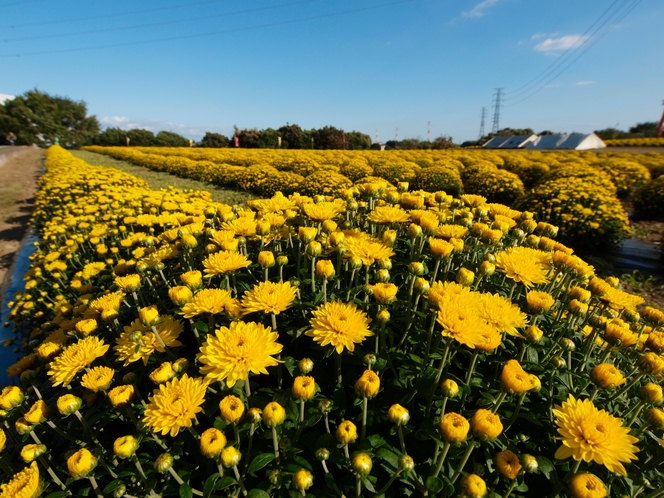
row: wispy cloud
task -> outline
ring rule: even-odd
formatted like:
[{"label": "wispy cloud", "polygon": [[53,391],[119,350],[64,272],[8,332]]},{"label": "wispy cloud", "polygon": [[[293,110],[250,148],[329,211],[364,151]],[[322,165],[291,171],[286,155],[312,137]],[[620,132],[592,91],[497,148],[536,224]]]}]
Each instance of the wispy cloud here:
[{"label": "wispy cloud", "polygon": [[550,52],[556,52],[583,45],[590,37],[587,35],[567,35],[556,38],[548,38],[534,46],[534,50],[547,53]]},{"label": "wispy cloud", "polygon": [[484,16],[486,10],[494,5],[500,1],[498,0],[483,0],[470,10],[462,12],[461,16],[468,18],[475,18]]},{"label": "wispy cloud", "polygon": [[8,100],[12,100],[16,97],[15,96],[7,94],[1,94],[0,92],[0,104],[2,104],[6,101]]},{"label": "wispy cloud", "polygon": [[531,36],[531,40],[539,39],[544,37],[548,35],[545,33],[536,33]]},{"label": "wispy cloud", "polygon": [[580,86],[592,85],[596,83],[595,81],[578,81],[574,83],[575,85]]},{"label": "wispy cloud", "polygon": [[206,131],[228,132],[228,130],[219,130],[205,129],[168,121],[157,120],[135,119],[123,116],[104,116],[98,119],[100,123],[104,128],[115,127],[126,130],[134,129],[138,128],[150,130],[154,133],[164,130],[174,132],[189,138],[199,138],[203,137]]}]

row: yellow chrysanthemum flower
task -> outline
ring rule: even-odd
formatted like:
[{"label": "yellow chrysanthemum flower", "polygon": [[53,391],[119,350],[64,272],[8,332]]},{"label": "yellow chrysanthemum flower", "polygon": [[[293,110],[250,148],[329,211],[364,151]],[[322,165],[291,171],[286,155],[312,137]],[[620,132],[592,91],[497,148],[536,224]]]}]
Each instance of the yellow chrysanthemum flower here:
[{"label": "yellow chrysanthemum flower", "polygon": [[[434,298],[439,310],[436,321],[442,326],[442,336],[451,338],[473,349],[481,345],[481,350],[492,350],[501,343],[501,335],[480,316],[480,294],[475,292],[461,293],[444,292],[439,294],[437,289]],[[429,298],[433,291],[433,286]]]},{"label": "yellow chrysanthemum flower", "polygon": [[496,465],[500,473],[507,478],[513,480],[517,477],[522,468],[519,458],[515,453],[510,450],[500,451],[496,456]]},{"label": "yellow chrysanthemum flower", "polygon": [[193,418],[202,410],[201,406],[205,399],[207,384],[203,378],[192,378],[185,374],[180,378],[174,378],[170,382],[160,385],[149,399],[149,403],[144,415],[143,422],[155,432],[160,432],[164,435],[169,434],[174,437],[182,427],[191,427]]},{"label": "yellow chrysanthemum flower", "polygon": [[36,461],[32,461],[31,465],[14,475],[8,483],[0,485],[0,498],[36,498],[41,493],[42,487],[42,483],[40,479],[38,466]]},{"label": "yellow chrysanthemum flower", "polygon": [[232,388],[238,380],[246,380],[250,372],[257,374],[268,374],[266,367],[278,365],[278,361],[271,356],[279,354],[284,347],[276,341],[279,335],[269,327],[265,327],[261,324],[253,322],[237,322],[231,323],[229,328],[222,327],[216,331],[214,336],[208,335],[207,340],[203,345],[198,356],[199,360],[203,365],[200,370],[210,381],[226,380],[227,385]]},{"label": "yellow chrysanthemum flower", "polygon": [[[140,319],[136,319],[128,326],[124,326],[124,331],[116,341],[116,346],[113,348],[116,353],[116,357],[119,361],[123,361],[125,366],[140,359],[146,365],[151,355],[156,351],[161,352],[165,352],[165,350],[150,327],[144,326]],[[166,347],[175,347],[183,344],[177,340],[184,329],[183,323],[169,315],[159,317],[158,321],[154,326]]]},{"label": "yellow chrysanthemum flower", "polygon": [[345,210],[345,203],[341,202],[320,202],[318,203],[308,203],[303,205],[302,208],[307,216],[314,221],[323,221],[332,219]]},{"label": "yellow chrysanthemum flower", "polygon": [[245,293],[242,299],[242,305],[244,308],[244,313],[247,314],[260,311],[266,313],[272,313],[276,315],[287,309],[292,303],[296,296],[297,289],[288,282],[277,282],[265,281],[259,283],[250,290]]},{"label": "yellow chrysanthemum flower", "polygon": [[409,213],[397,206],[380,206],[375,208],[367,218],[371,222],[382,224],[403,223],[409,222],[410,218]]},{"label": "yellow chrysanthemum flower", "polygon": [[304,333],[322,346],[331,345],[335,348],[338,354],[342,353],[345,348],[352,352],[355,344],[363,342],[366,337],[375,335],[368,327],[372,320],[363,312],[357,309],[353,303],[342,303],[333,301],[322,305],[312,312],[314,317],[309,321],[313,328]]},{"label": "yellow chrysanthemum flower", "polygon": [[183,306],[180,312],[186,318],[193,318],[200,314],[207,313],[212,314],[216,314],[224,312],[226,304],[231,300],[231,295],[230,291],[223,289],[203,289],[196,294],[190,301]]},{"label": "yellow chrysanthemum flower", "polygon": [[527,323],[527,315],[521,311],[519,307],[508,299],[497,294],[483,293],[480,300],[481,304],[481,312],[480,316],[499,332],[505,332],[511,336],[523,338],[523,336],[517,329],[526,327]]},{"label": "yellow chrysanthemum flower", "polygon": [[346,249],[345,257],[355,257],[360,259],[365,266],[369,266],[373,264],[375,260],[388,259],[395,255],[393,249],[374,238],[368,237],[346,237],[343,244]]},{"label": "yellow chrysanthemum flower", "polygon": [[594,461],[599,464],[603,464],[610,472],[616,472],[624,476],[628,473],[621,462],[628,462],[639,459],[634,454],[640,450],[634,445],[639,439],[629,435],[630,429],[622,425],[622,420],[613,416],[606,411],[596,408],[591,400],[577,400],[571,394],[562,406],[556,405],[553,412],[562,444],[558,449],[555,455],[556,459],[565,459],[571,457],[578,461],[582,459],[587,462]]},{"label": "yellow chrysanthemum flower", "polygon": [[606,487],[602,481],[594,475],[589,473],[583,473],[581,474],[577,474],[573,476],[570,482],[570,488],[573,498],[605,498],[607,495]]},{"label": "yellow chrysanthemum flower", "polygon": [[99,366],[92,369],[82,377],[81,384],[84,387],[94,392],[107,390],[110,387],[115,371],[111,368],[104,366]]},{"label": "yellow chrysanthemum flower", "polygon": [[247,257],[237,252],[229,251],[219,251],[211,255],[203,261],[205,272],[208,277],[216,275],[229,273],[249,266],[251,262]]},{"label": "yellow chrysanthemum flower", "polygon": [[95,360],[95,359],[104,355],[109,347],[103,340],[93,336],[91,336],[80,340],[68,348],[51,362],[48,374],[54,386],[62,385],[65,386],[71,382],[77,373]]},{"label": "yellow chrysanthemum flower", "polygon": [[550,254],[542,251],[525,247],[513,247],[495,254],[496,260],[496,267],[509,278],[524,285],[529,288],[535,285],[548,282],[547,275],[549,271]]}]

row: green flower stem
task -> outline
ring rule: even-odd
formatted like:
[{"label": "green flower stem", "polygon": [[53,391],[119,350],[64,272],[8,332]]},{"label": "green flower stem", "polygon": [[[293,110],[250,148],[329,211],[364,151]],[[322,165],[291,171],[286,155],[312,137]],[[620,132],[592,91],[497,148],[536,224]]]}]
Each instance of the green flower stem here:
[{"label": "green flower stem", "polygon": [[[64,491],[68,491],[66,487],[62,481],[58,477],[49,464],[47,459],[42,455],[36,458],[40,464],[45,468],[51,477],[54,482]],[[71,491],[67,493],[71,496]]]},{"label": "green flower stem", "polygon": [[626,427],[631,427],[631,426],[634,422],[642,410],[646,403],[646,401],[644,400],[640,400],[637,404],[634,410],[634,413],[630,419]]},{"label": "green flower stem", "polygon": [[342,359],[341,354],[337,353],[335,356],[335,363],[337,378],[337,384],[340,385],[342,384],[342,374],[341,363]]},{"label": "green flower stem", "polygon": [[458,478],[466,464],[475,446],[474,441],[470,441],[468,446],[464,454],[451,479],[451,483],[454,484]]},{"label": "green flower stem", "polygon": [[267,267],[265,267],[264,272],[264,280],[266,283],[269,279],[269,268]]},{"label": "green flower stem", "polygon": [[[248,457],[251,453],[253,444],[253,440],[255,429],[255,424],[252,422],[250,426],[248,447],[247,452]],[[242,475],[245,476],[247,472],[249,464],[249,458],[246,458],[243,470]],[[220,475],[224,475],[222,474],[220,473]]]},{"label": "green flower stem", "polygon": [[88,478],[92,486],[92,488],[94,492],[98,498],[103,498],[103,496],[100,491],[98,485],[94,476],[89,474]]},{"label": "green flower stem", "polygon": [[527,392],[524,392],[519,395],[515,409],[515,410],[512,416],[505,427],[504,426],[503,433],[505,433],[511,426],[516,420],[518,416],[521,406]]},{"label": "green flower stem", "polygon": [[384,494],[390,487],[396,478],[400,475],[402,471],[399,469],[392,475],[388,481],[374,496],[374,497],[378,497]]},{"label": "green flower stem", "polygon": [[368,399],[365,395],[363,398],[363,416],[362,420],[361,437],[361,442],[362,440],[363,442],[366,437],[366,426],[367,422],[368,404]]},{"label": "green flower stem", "polygon": [[153,332],[161,346],[163,347],[165,351],[172,360],[176,360],[177,359],[175,356],[165,344],[159,333],[154,325],[151,325],[151,331]]},{"label": "green flower stem", "polygon": [[574,390],[574,386],[572,370],[572,352],[568,350],[567,355],[567,360],[568,366],[567,364],[569,375],[568,373],[569,382],[571,389]]},{"label": "green flower stem", "polygon": [[435,283],[437,275],[439,270],[441,259],[442,258],[436,258],[436,262],[434,268],[434,270],[432,274],[432,277],[430,281],[430,285],[432,285]]},{"label": "green flower stem", "polygon": [[329,434],[331,434],[331,432],[329,424],[329,418],[328,413],[325,413],[324,420],[326,431]]},{"label": "green flower stem", "polygon": [[[171,475],[181,487],[184,483],[185,484],[181,477],[176,472],[172,466],[168,470]],[[192,494],[199,496],[204,496],[202,492],[196,489],[192,488]]]},{"label": "green flower stem", "polygon": [[436,379],[431,389],[427,398],[426,409],[426,416],[428,417],[431,409],[433,397],[443,372],[452,343],[452,338],[446,338],[446,345],[443,356],[441,359]]},{"label": "green flower stem", "polygon": [[324,303],[327,303],[327,283],[328,279],[324,277],[323,282],[323,287]]},{"label": "green flower stem", "polygon": [[644,332],[646,327],[646,323],[643,323],[638,333],[638,337],[636,343],[634,344],[633,351],[636,352],[642,336]]},{"label": "green flower stem", "polygon": [[243,481],[239,471],[237,467],[237,465],[233,465],[233,470],[241,490],[244,496],[245,496],[249,495],[243,483]]},{"label": "green flower stem", "polygon": [[132,459],[139,473],[143,479],[147,479],[144,472],[140,462],[137,457],[135,453],[132,455]]},{"label": "green flower stem", "polygon": [[303,424],[304,422],[305,410],[305,402],[304,400],[300,400],[300,424]]},{"label": "green flower stem", "polygon": [[278,439],[278,435],[276,429],[273,425],[272,430],[272,435],[274,451],[275,457],[278,463],[280,462],[280,457]]},{"label": "green flower stem", "polygon": [[609,403],[615,400],[615,399],[623,394],[628,392],[631,387],[632,387],[643,378],[646,374],[642,373],[641,374],[635,377],[632,381],[627,384],[623,390],[619,391],[618,391],[606,402]]},{"label": "green flower stem", "polygon": [[233,423],[234,434],[237,445],[239,447],[241,443],[239,430],[237,424],[238,423]]},{"label": "green flower stem", "polygon": [[517,479],[513,479],[506,493],[503,498],[508,498],[516,486],[517,484]]},{"label": "green flower stem", "polygon": [[312,257],[311,260],[311,289],[313,294],[315,295],[316,291],[316,287],[315,270],[316,257]]},{"label": "green flower stem", "polygon": [[344,454],[349,464],[350,464],[350,457],[348,445],[346,442],[344,445]]},{"label": "green flower stem", "polygon": [[[425,354],[423,362],[423,367],[425,367],[428,363],[432,337],[434,328],[436,323],[436,314],[435,312],[431,314],[431,324],[429,328],[427,336]],[[405,334],[397,347],[397,349],[400,349],[402,344],[405,339]]]},{"label": "green flower stem", "polygon": [[403,454],[406,454],[405,442],[401,425],[397,426],[400,443],[401,450]]},{"label": "green flower stem", "polygon": [[507,394],[505,391],[501,392],[497,399],[496,403],[491,412],[495,414],[500,406],[504,400]]},{"label": "green flower stem", "polygon": [[434,471],[432,474],[433,477],[438,477],[451,445],[449,442],[445,442],[442,452],[438,460],[438,462]]},{"label": "green flower stem", "polygon": [[361,478],[358,474],[356,477],[356,497],[360,498],[362,495],[362,489]]}]

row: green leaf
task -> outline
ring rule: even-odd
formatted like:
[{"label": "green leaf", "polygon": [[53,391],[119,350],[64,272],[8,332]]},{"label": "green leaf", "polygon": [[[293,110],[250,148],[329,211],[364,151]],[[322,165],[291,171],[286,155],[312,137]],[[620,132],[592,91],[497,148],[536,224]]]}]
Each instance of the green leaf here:
[{"label": "green leaf", "polygon": [[256,456],[251,463],[248,469],[249,473],[253,474],[267,465],[273,460],[275,459],[274,453],[263,453]]},{"label": "green leaf", "polygon": [[179,490],[179,494],[180,498],[192,498],[193,495],[191,486],[187,483],[185,483],[180,486]]},{"label": "green leaf", "polygon": [[247,498],[270,498],[270,495],[265,491],[261,489],[255,488],[248,492]]},{"label": "green leaf", "polygon": [[551,480],[551,473],[555,470],[554,466],[551,461],[546,458],[542,456],[537,456],[536,458],[538,465],[538,470],[542,472],[548,480]]},{"label": "green leaf", "polygon": [[220,477],[219,473],[215,473],[209,476],[205,482],[203,490],[203,494],[206,498],[210,496],[214,490],[217,482]]},{"label": "green leaf", "polygon": [[399,456],[394,453],[388,449],[384,447],[377,449],[376,455],[381,458],[387,462],[396,470],[399,466],[398,462]]},{"label": "green leaf", "polygon": [[103,493],[110,493],[120,486],[125,483],[120,479],[116,479],[112,481],[103,489]]},{"label": "green leaf", "polygon": [[426,479],[426,486],[429,491],[433,494],[440,492],[444,487],[444,483],[440,478],[431,476]]},{"label": "green leaf", "polygon": [[207,324],[202,321],[198,320],[200,321],[196,321],[193,326],[198,330],[202,331],[207,333],[209,330],[209,328]]},{"label": "green leaf", "polygon": [[217,490],[222,490],[236,483],[236,481],[233,477],[226,476],[217,481],[215,488]]},{"label": "green leaf", "polygon": [[527,350],[527,359],[529,362],[537,364],[538,362],[538,353],[536,349],[532,347],[528,347]]},{"label": "green leaf", "polygon": [[311,471],[313,470],[311,464],[304,458],[296,454],[293,458],[301,467]]},{"label": "green leaf", "polygon": [[373,493],[377,492],[376,491],[374,487],[372,482],[370,481],[368,477],[363,477],[362,479],[362,483],[365,488],[369,491]]}]

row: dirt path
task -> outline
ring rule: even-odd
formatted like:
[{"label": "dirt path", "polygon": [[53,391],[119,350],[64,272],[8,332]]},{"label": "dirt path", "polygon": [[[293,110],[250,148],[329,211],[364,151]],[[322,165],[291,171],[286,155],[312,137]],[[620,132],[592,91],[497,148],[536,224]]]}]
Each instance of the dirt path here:
[{"label": "dirt path", "polygon": [[28,223],[34,206],[34,196],[37,190],[38,179],[42,170],[42,160],[44,156],[44,150],[31,147],[1,147],[0,152],[0,288],[4,287],[5,278],[28,227]]}]

